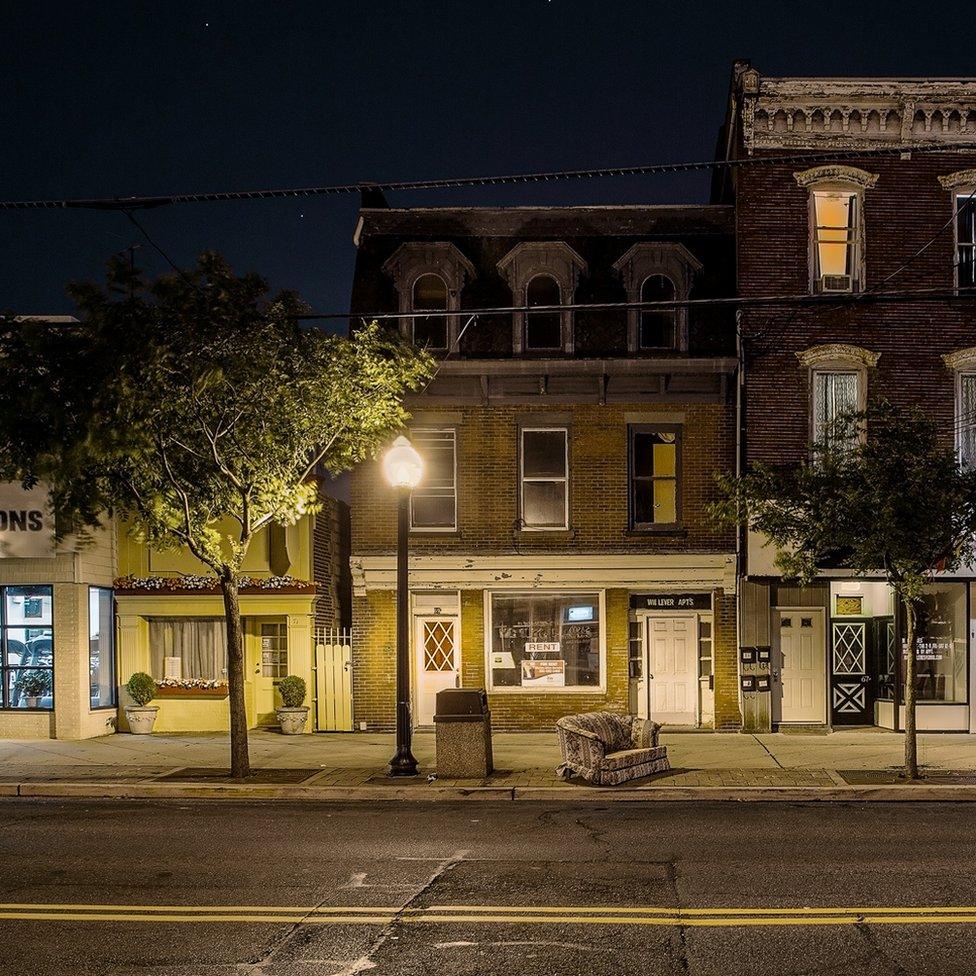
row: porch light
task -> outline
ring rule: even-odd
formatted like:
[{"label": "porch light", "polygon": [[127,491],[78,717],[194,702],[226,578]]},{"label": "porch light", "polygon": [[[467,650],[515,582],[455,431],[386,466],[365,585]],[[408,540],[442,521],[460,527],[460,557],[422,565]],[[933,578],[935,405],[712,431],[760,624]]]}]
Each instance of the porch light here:
[{"label": "porch light", "polygon": [[420,482],[423,475],[423,463],[422,458],[406,437],[401,435],[394,442],[383,458],[382,465],[384,474],[390,485],[396,489],[413,490]]}]

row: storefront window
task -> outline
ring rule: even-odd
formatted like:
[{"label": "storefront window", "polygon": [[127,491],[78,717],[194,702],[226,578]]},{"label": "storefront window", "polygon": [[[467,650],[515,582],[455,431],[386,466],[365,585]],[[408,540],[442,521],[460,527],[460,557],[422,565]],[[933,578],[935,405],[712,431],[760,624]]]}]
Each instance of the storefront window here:
[{"label": "storefront window", "polygon": [[149,618],[149,637],[153,676],[158,679],[165,678],[194,678],[217,680],[227,678],[227,662],[226,627],[224,618],[207,618],[195,617],[185,618]]},{"label": "storefront window", "polygon": [[89,647],[90,703],[92,709],[116,706],[116,693],[114,647],[114,595],[111,589],[99,587],[89,587]]},{"label": "storefront window", "polygon": [[489,664],[490,684],[492,688],[518,687],[546,692],[566,688],[598,688],[601,683],[601,633],[600,602],[598,593],[534,593],[530,594],[491,594]]},{"label": "storefront window", "polygon": [[2,669],[3,676],[2,703],[4,708],[21,709],[52,709],[53,703],[53,587],[42,586],[11,586],[2,588]]},{"label": "storefront window", "polygon": [[[921,599],[918,611],[916,652],[917,658],[917,700],[921,702],[945,702],[964,703],[967,699],[967,609],[965,585],[946,583],[930,585]],[[907,662],[907,645],[905,640],[904,615],[902,610],[901,646],[902,650],[901,673],[903,683]]]}]

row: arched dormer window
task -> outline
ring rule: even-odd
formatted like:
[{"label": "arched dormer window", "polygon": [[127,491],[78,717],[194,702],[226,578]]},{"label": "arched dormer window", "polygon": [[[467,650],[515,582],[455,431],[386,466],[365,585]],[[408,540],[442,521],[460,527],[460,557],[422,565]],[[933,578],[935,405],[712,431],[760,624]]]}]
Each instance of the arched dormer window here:
[{"label": "arched dormer window", "polygon": [[876,184],[878,176],[857,168],[843,165],[824,165],[793,174],[798,184],[809,189],[808,218],[808,243],[810,287],[812,293],[854,293],[863,291],[865,286],[865,247],[864,192]]},{"label": "arched dormer window", "polygon": [[[413,286],[412,309],[415,313],[424,311],[437,312],[446,312],[448,308],[448,287],[441,275],[434,273],[424,273],[416,279]],[[434,315],[426,316],[415,314],[412,320],[412,339],[415,346],[433,351],[446,351],[449,345],[448,338],[448,317],[444,315]]]},{"label": "arched dormer window", "polygon": [[[406,242],[400,246],[384,264],[383,269],[392,279],[398,295],[398,309],[401,313],[426,312],[459,312],[460,298],[465,282],[475,277],[474,265],[452,244],[444,242]],[[419,346],[444,353],[453,349],[458,337],[458,315],[422,315],[404,316],[398,321],[401,334]]]},{"label": "arched dormer window", "polygon": [[586,263],[575,251],[563,242],[524,242],[512,249],[496,266],[510,287],[514,305],[524,307],[513,314],[513,354],[556,352],[572,355],[574,349],[573,311],[565,308],[554,312],[531,312],[533,306],[572,304],[580,274],[586,272]]},{"label": "arched dormer window", "polygon": [[537,274],[527,283],[525,294],[525,304],[528,309],[525,319],[525,351],[536,351],[559,350],[562,346],[562,311],[533,311],[533,308],[562,305],[559,285],[555,278],[546,274]]},{"label": "arched dormer window", "polygon": [[[635,306],[642,302],[684,301],[689,298],[695,275],[702,267],[700,261],[682,244],[670,242],[641,242],[632,247],[613,264],[625,287],[628,301]],[[635,307],[628,309],[628,352],[688,351],[688,308],[680,306],[672,309],[642,309]]]}]

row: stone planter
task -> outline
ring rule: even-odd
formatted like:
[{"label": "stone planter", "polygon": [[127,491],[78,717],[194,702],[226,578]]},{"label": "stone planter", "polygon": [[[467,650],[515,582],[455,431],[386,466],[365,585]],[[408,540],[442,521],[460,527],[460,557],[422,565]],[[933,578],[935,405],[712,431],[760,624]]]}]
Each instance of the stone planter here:
[{"label": "stone planter", "polygon": [[134,706],[125,706],[125,713],[129,725],[129,729],[132,734],[143,735],[151,734],[158,711],[158,706]]},{"label": "stone planter", "polygon": [[294,708],[284,707],[276,709],[277,716],[282,734],[290,735],[301,734],[305,731],[309,710],[307,706]]},{"label": "stone planter", "polygon": [[39,707],[40,697],[38,696],[28,696],[26,700],[27,700],[27,707],[32,709]]}]

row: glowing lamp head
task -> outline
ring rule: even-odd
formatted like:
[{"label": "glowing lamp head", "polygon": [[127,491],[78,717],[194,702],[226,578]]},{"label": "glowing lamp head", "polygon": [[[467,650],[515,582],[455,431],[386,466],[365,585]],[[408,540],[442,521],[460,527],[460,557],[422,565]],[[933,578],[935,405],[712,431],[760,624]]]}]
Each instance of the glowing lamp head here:
[{"label": "glowing lamp head", "polygon": [[385,455],[382,463],[384,475],[393,488],[411,490],[417,487],[423,477],[423,462],[421,457],[405,436],[399,436]]}]

